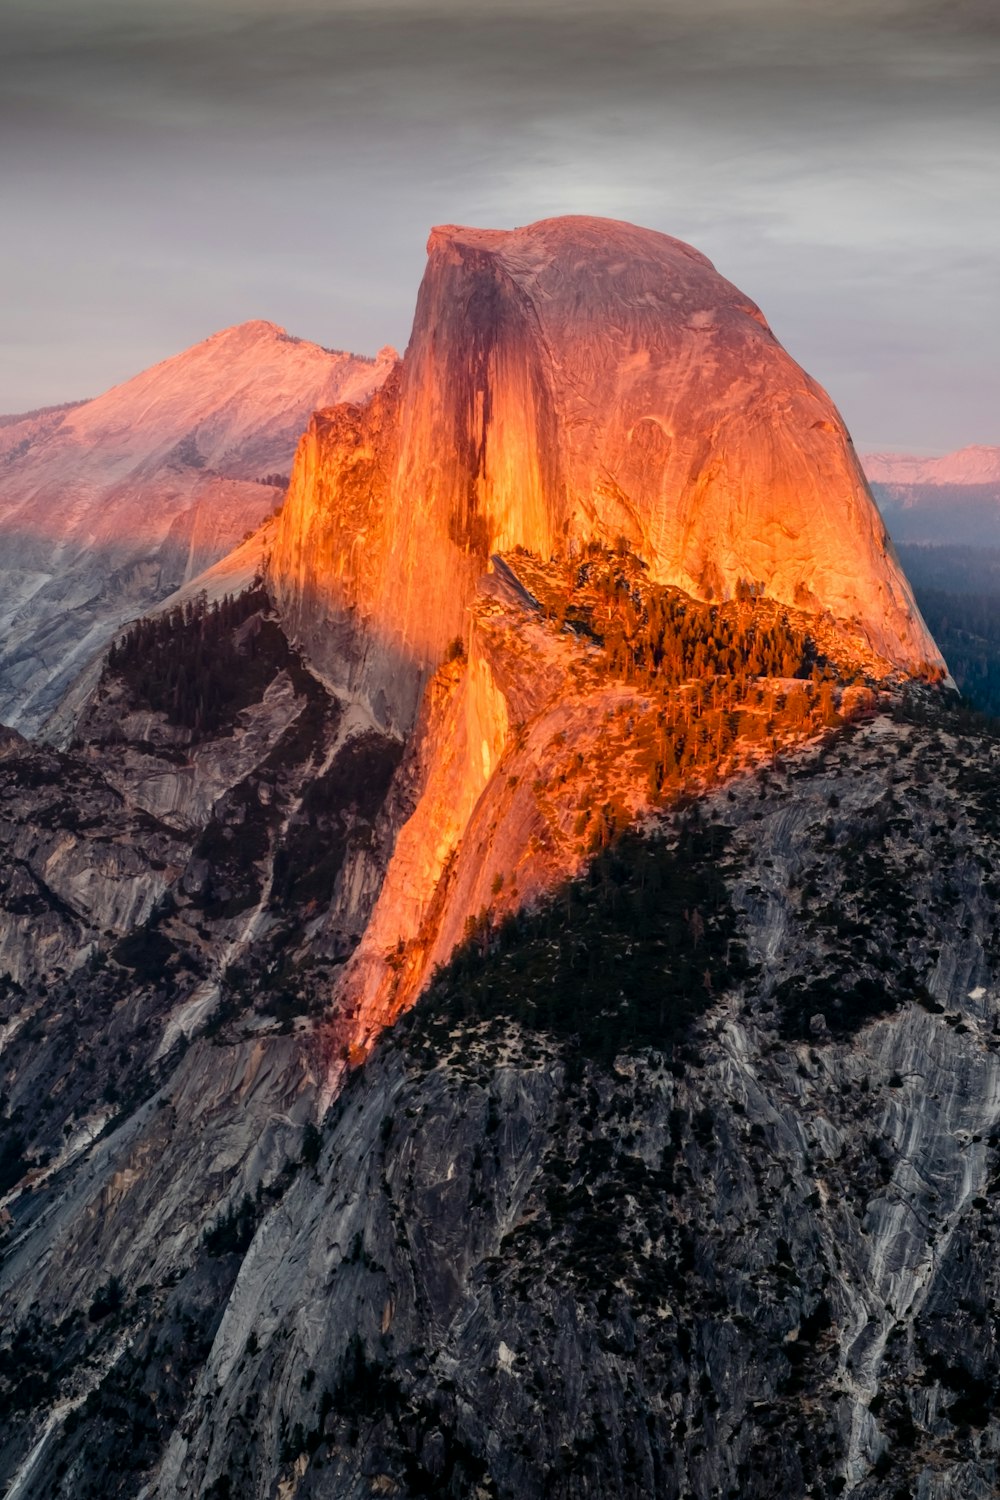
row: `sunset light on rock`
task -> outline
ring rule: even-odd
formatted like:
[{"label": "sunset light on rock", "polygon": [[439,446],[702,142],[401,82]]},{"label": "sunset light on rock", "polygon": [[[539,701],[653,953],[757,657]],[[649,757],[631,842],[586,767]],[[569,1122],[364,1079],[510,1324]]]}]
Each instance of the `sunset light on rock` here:
[{"label": "sunset light on rock", "polygon": [[387,363],[324,350],[263,321],[223,331],[99,397],[67,408],[0,421],[0,619],[5,634],[0,648],[0,715],[17,727],[38,731],[58,708],[60,699],[101,656],[118,626],[219,560],[281,501],[298,435],[316,406],[367,396],[386,374]]},{"label": "sunset light on rock", "polygon": [[3,1500],[992,1500],[1000,1494],[1000,438],[996,427],[1000,25],[989,4],[933,0],[239,0],[9,0],[0,21],[4,181],[0,414],[0,1495]]},{"label": "sunset light on rock", "polygon": [[272,576],[283,611],[314,656],[335,673],[352,664],[347,686],[359,688],[395,728],[410,727],[422,684],[453,637],[464,634],[467,604],[492,552],[522,546],[542,556],[575,555],[591,539],[610,544],[623,535],[657,581],[673,583],[702,598],[727,598],[740,579],[756,581],[776,600],[854,623],[874,650],[900,666],[938,659],[895,560],[843,425],[828,398],[778,345],[759,310],[693,249],[673,239],[618,222],[572,217],[509,232],[434,229],[410,342],[399,374],[365,412],[322,413],[303,442],[273,553]]}]

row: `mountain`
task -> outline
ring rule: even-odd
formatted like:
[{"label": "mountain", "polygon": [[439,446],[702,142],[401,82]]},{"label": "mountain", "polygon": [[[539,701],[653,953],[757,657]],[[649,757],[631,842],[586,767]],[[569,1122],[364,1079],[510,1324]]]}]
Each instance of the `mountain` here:
[{"label": "mountain", "polygon": [[[759,311],[691,246],[617,221],[567,217],[507,233],[446,227],[432,232],[407,355],[368,406],[346,405],[315,417],[301,445],[270,557],[269,580],[286,626],[336,690],[360,695],[389,733],[410,731],[425,683],[447,649],[468,652],[468,671],[436,689],[434,719],[417,729],[426,772],[415,811],[400,837],[372,923],[341,984],[340,1008],[361,1018],[350,1044],[360,1046],[417,993],[435,964],[446,959],[471,918],[490,905],[494,877],[526,899],[575,871],[586,847],[569,795],[542,809],[529,791],[543,747],[532,736],[564,736],[621,820],[636,817],[649,803],[645,740],[655,741],[658,695],[632,715],[635,760],[612,756],[605,718],[626,711],[628,689],[608,693],[599,673],[589,700],[572,681],[572,652],[524,621],[524,601],[566,591],[566,578],[539,578],[523,554],[565,557],[569,572],[611,551],[641,559],[642,582],[612,573],[604,582],[631,590],[648,616],[646,590],[679,587],[701,600],[729,600],[749,583],[806,631],[827,615],[839,621],[831,659],[850,649],[875,676],[942,663],[899,568],[839,417],[828,398],[778,345]],[[504,559],[484,586],[492,554]],[[510,848],[496,829],[517,829]]]},{"label": "mountain", "polygon": [[295,635],[326,670],[366,696],[387,726],[410,727],[426,679],[451,639],[465,632],[465,610],[491,553],[523,546],[544,557],[622,538],[648,565],[650,577],[706,599],[730,596],[739,580],[753,581],[778,601],[852,622],[875,651],[897,666],[939,659],[896,563],[844,426],[828,397],[779,346],[759,310],[698,252],[672,238],[616,221],[573,217],[545,221],[511,232],[441,227],[432,233],[410,341],[401,369],[367,408],[343,407],[315,418],[300,449],[271,562],[278,602]]},{"label": "mountain", "polygon": [[894,541],[901,543],[1000,548],[1000,448],[974,445],[939,458],[928,459],[896,454],[866,454],[862,461]]},{"label": "mountain", "polygon": [[118,627],[222,557],[280,501],[299,434],[314,409],[339,401],[364,398],[384,377],[394,358],[388,350],[376,361],[322,349],[261,321],[223,331],[89,402],[6,420],[0,425],[0,559],[3,601],[0,611],[0,719],[30,733],[41,731],[62,697],[100,656]]},{"label": "mountain", "polygon": [[64,750],[5,734],[0,762],[0,1473],[9,1499],[338,1500],[375,1495],[485,1500],[839,1495],[985,1500],[999,1487],[996,1185],[1000,1172],[997,737],[951,694],[833,407],[773,341],[756,310],[687,246],[628,226],[570,219],[503,234],[451,229],[433,234],[410,347],[377,391],[314,416],[299,447],[289,498],[266,532],[117,637]]}]

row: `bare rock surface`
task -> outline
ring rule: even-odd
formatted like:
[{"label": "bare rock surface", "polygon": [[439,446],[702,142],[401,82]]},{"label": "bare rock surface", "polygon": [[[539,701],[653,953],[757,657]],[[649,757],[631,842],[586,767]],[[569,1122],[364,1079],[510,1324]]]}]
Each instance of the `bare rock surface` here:
[{"label": "bare rock surface", "polygon": [[[6,1326],[20,1329],[17,1357],[41,1384],[33,1418],[14,1424],[0,1458],[14,1494],[171,1497],[235,1494],[254,1500],[426,1495],[526,1497],[855,1495],[987,1500],[999,1483],[996,1406],[1000,1360],[992,1329],[1000,1232],[994,1201],[1000,1154],[996,772],[997,744],[931,699],[916,699],[735,781],[601,858],[578,892],[526,916],[506,945],[451,966],[349,1081],[318,1133],[306,1123],[319,1086],[318,1055],[304,1036],[247,1031],[248,1013],[188,1046],[151,1097],[13,1201],[0,1282]],[[696,991],[677,983],[679,963],[707,971]],[[666,945],[659,923],[669,910],[680,924]]]},{"label": "bare rock surface", "polygon": [[302,443],[272,557],[273,584],[292,631],[325,668],[366,693],[385,723],[407,728],[413,722],[421,687],[451,638],[464,632],[464,610],[490,553],[522,545],[547,558],[595,537],[608,543],[623,535],[656,577],[705,598],[729,596],[740,579],[761,582],[774,598],[856,623],[874,649],[901,667],[939,659],[896,562],[844,425],[828,397],[779,346],[759,309],[694,249],[666,236],[616,221],[565,217],[506,232],[444,227],[433,230],[411,338],[401,369],[373,404],[319,414]]},{"label": "bare rock surface", "polygon": [[156,904],[185,867],[189,852],[185,838],[123,799],[99,771],[52,750],[38,749],[13,731],[4,731],[0,751],[0,845],[3,849],[0,904],[0,971],[19,990],[35,984],[53,984],[88,958],[103,937],[119,937],[146,921]]}]

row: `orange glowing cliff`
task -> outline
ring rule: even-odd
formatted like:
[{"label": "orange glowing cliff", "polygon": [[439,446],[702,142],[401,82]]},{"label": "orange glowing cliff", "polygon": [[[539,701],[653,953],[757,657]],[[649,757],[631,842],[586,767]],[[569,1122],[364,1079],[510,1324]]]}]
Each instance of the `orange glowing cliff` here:
[{"label": "orange glowing cliff", "polygon": [[[693,731],[684,695],[644,691],[593,665],[588,646],[539,617],[536,593],[572,585],[576,562],[610,548],[634,570],[632,592],[669,585],[730,608],[749,595],[835,641],[829,658],[854,662],[844,679],[944,669],[897,561],[841,419],[826,394],[780,347],[759,310],[693,249],[669,237],[616,221],[564,217],[508,232],[443,227],[433,230],[410,343],[403,359],[367,404],[345,404],[317,413],[302,440],[271,556],[270,582],[286,625],[331,682],[391,734],[415,733],[408,759],[412,813],[401,824],[374,916],[339,985],[337,1012],[354,1018],[350,1045],[356,1052],[415,995],[484,913],[499,916],[579,870],[607,822],[623,826],[663,799],[673,725],[722,742],[738,702],[715,693],[712,724]],[[753,758],[749,741],[719,752],[713,776]],[[802,714],[792,740],[820,721]]]},{"label": "orange glowing cliff", "polygon": [[625,539],[649,566],[650,576],[708,599],[729,596],[740,578],[763,584],[768,596],[852,625],[875,651],[900,668],[941,661],[898,565],[843,423],[827,395],[779,346],[759,309],[694,249],[673,238],[618,221],[568,216],[508,232],[446,226],[433,230],[409,347],[396,373],[367,406],[342,406],[318,413],[302,441],[272,560],[272,579],[289,626],[336,681],[366,697],[382,724],[405,730],[412,724],[424,682],[454,637],[466,634],[468,603],[492,553],[521,545],[541,555],[572,553],[590,538]]}]

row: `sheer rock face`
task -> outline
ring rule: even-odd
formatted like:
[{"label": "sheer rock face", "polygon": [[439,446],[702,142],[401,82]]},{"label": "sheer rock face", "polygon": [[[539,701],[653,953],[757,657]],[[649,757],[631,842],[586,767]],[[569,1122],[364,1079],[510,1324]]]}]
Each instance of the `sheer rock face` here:
[{"label": "sheer rock face", "polygon": [[[589,852],[580,827],[580,808],[614,799],[633,821],[649,809],[647,772],[634,728],[656,710],[627,684],[595,673],[588,681],[580,677],[583,654],[573,634],[560,636],[523,608],[509,570],[497,559],[499,573],[484,580],[473,606],[467,666],[445,663],[430,685],[415,738],[422,772],[414,812],[399,830],[373,916],[337,987],[338,1008],[356,1016],[349,1039],[359,1054],[414,1001],[437,966],[446,963],[465,934],[468,921],[488,909],[493,920],[539,898],[581,869]],[[334,1069],[329,1087],[339,1086],[339,1073]]]},{"label": "sheer rock face", "polygon": [[0,718],[31,734],[37,731],[120,626],[227,554],[247,530],[256,527],[279,500],[299,435],[314,408],[337,400],[365,398],[386,375],[394,355],[372,360],[320,348],[265,322],[252,322],[226,330],[79,406],[0,423],[0,627]]},{"label": "sheer rock face", "polygon": [[491,552],[522,545],[545,556],[588,540],[626,537],[657,578],[705,597],[725,596],[741,577],[762,582],[773,597],[855,622],[873,648],[903,668],[940,659],[902,576],[842,421],[827,396],[777,344],[761,312],[697,251],[668,237],[616,221],[565,217],[510,232],[443,227],[433,231],[410,344],[398,377],[372,407],[320,414],[303,441],[273,560],[274,581],[293,626],[312,648],[331,621],[337,627],[320,649],[331,670],[347,653],[350,678],[395,726],[411,724],[426,675],[464,624],[464,608]]},{"label": "sheer rock face", "polygon": [[[61,977],[84,964],[102,936],[116,938],[143,924],[187,864],[190,850],[174,830],[127,805],[97,768],[24,740],[18,733],[0,729],[0,996],[35,986],[56,986]],[[28,1019],[27,1008],[19,1005],[0,1019],[0,1050]]]}]

